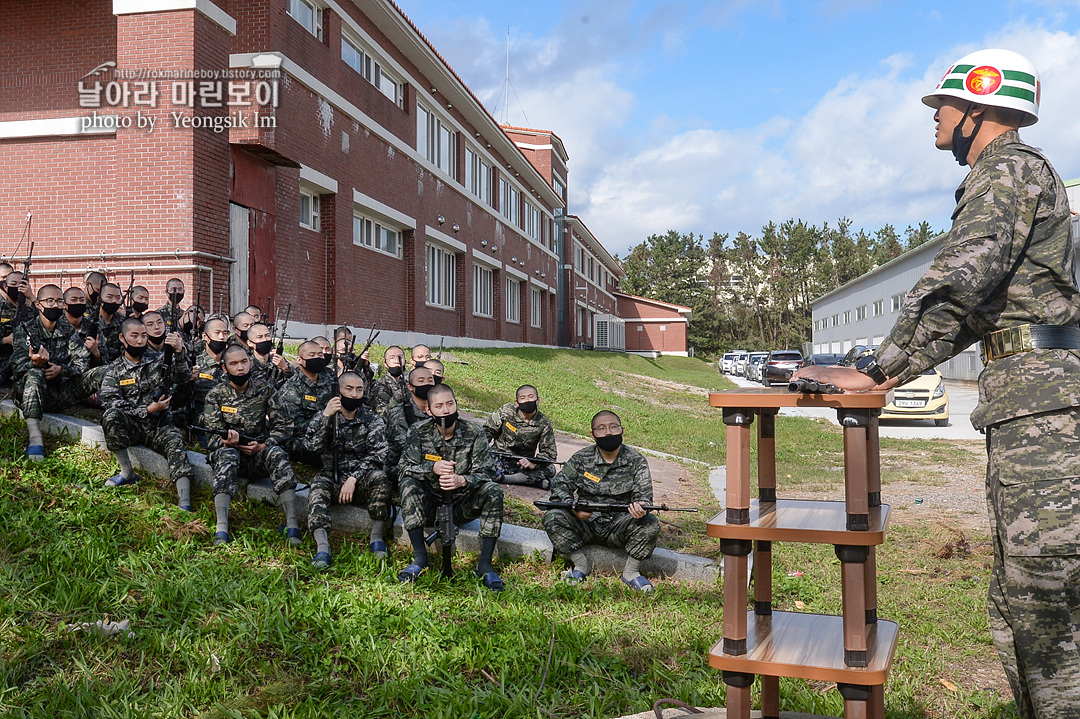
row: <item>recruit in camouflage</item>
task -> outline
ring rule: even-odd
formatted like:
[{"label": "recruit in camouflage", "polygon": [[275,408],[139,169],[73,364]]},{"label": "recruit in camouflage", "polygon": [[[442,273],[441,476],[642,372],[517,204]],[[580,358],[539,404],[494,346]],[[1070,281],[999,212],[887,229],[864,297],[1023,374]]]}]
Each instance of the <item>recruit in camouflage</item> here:
[{"label": "recruit in camouflage", "polygon": [[[515,401],[505,404],[487,418],[484,423],[484,429],[495,451],[526,457],[536,457],[553,461],[558,459],[553,424],[538,408],[530,419],[524,418]],[[497,474],[503,476],[521,473],[534,483],[555,475],[555,466],[550,464],[524,470],[514,462],[507,461],[500,457],[494,457]]]},{"label": "recruit in camouflage", "polygon": [[[104,365],[89,370],[90,354],[78,334],[64,335],[60,323],[51,331],[44,327],[39,316],[17,327],[13,335],[13,352],[11,360],[15,382],[13,396],[25,418],[41,420],[44,412],[65,409],[82,402],[98,391],[105,371]],[[29,357],[28,339],[37,352],[42,346],[50,352],[48,364],[61,366],[61,373],[52,380],[45,380],[44,368],[35,366]]]},{"label": "recruit in camouflage", "polygon": [[[577,451],[552,481],[550,500],[560,502],[582,501],[628,505],[635,502],[650,504],[654,501],[651,473],[644,455],[631,447],[622,445],[614,462],[609,464],[603,460],[596,445]],[[630,557],[640,560],[650,557],[659,538],[660,524],[656,516],[650,513],[637,520],[626,512],[610,512],[594,513],[586,520],[579,519],[571,512],[561,509],[551,509],[544,514],[542,522],[556,551],[565,557],[590,544],[600,544],[625,550]]]},{"label": "recruit in camouflage", "polygon": [[[979,378],[979,404],[970,417],[974,426],[988,432],[988,504],[995,536],[995,558],[989,600],[993,636],[1023,719],[1080,717],[1080,658],[1075,619],[1080,613],[1080,517],[1075,510],[1080,482],[1080,433],[1076,407],[1080,407],[1080,352],[1061,349],[1036,349],[989,361]],[[907,297],[894,328],[877,353],[879,365],[891,378],[912,376],[961,352],[988,332],[1025,323],[1076,326],[1080,318],[1080,295],[1073,282],[1074,264],[1067,197],[1063,183],[1045,158],[1010,130],[988,144],[957,191],[953,225],[931,267]]]},{"label": "recruit in camouflage", "polygon": [[494,480],[494,470],[488,445],[482,427],[463,419],[457,419],[453,436],[448,440],[443,438],[433,420],[429,418],[416,423],[410,430],[399,464],[399,480],[401,495],[401,509],[406,531],[433,525],[437,508],[442,502],[442,492],[439,487],[439,480],[433,469],[435,462],[443,459],[456,462],[455,473],[464,476],[467,485],[452,492],[454,524],[460,525],[479,517],[481,522],[479,536],[495,538],[500,535],[503,515],[503,490]]},{"label": "recruit in camouflage", "polygon": [[385,419],[391,405],[403,403],[409,394],[404,377],[394,377],[388,373],[371,383],[370,392],[365,393],[365,397],[370,397],[370,406],[375,413]]},{"label": "recruit in camouflage", "polygon": [[292,433],[280,442],[292,459],[315,467],[319,466],[318,455],[314,455],[305,448],[305,435],[306,429],[311,420],[325,408],[327,403],[336,391],[337,381],[333,368],[327,368],[316,375],[316,381],[310,380],[301,369],[296,370],[275,395],[272,403],[276,413],[286,420],[292,428]]}]

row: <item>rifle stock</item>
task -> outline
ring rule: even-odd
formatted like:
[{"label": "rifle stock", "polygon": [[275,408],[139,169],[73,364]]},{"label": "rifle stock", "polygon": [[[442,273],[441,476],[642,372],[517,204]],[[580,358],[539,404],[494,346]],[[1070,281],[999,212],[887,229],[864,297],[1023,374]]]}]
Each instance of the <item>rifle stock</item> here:
[{"label": "rifle stock", "polygon": [[[543,510],[558,509],[563,509],[571,511],[598,512],[628,512],[628,505],[624,505],[605,503],[579,502],[556,502],[544,500],[537,500],[532,503],[538,508]],[[642,508],[646,511],[697,512],[698,508],[690,508],[670,507],[666,504],[656,505],[643,503]]]}]

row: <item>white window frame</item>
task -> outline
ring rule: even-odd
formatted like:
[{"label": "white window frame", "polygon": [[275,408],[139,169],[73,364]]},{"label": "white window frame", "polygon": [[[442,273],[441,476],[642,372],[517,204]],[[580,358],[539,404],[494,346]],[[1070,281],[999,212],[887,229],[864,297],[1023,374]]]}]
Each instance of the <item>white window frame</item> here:
[{"label": "white window frame", "polygon": [[426,277],[426,304],[432,306],[448,309],[456,308],[456,255],[443,247],[432,243],[426,243],[425,273]]},{"label": "white window frame", "polygon": [[516,227],[518,224],[518,217],[521,192],[505,177],[500,177],[500,190],[499,194],[500,204],[500,214],[509,222]]},{"label": "white window frame", "polygon": [[526,201],[525,204],[524,230],[527,236],[539,242],[542,240],[542,227],[541,225],[542,215],[539,209],[530,202]]},{"label": "white window frame", "polygon": [[531,287],[530,297],[531,325],[534,328],[541,328],[542,326],[544,293],[539,288]]},{"label": "white window frame", "polygon": [[473,315],[489,318],[494,318],[494,270],[478,263],[473,263]]},{"label": "white window frame", "polygon": [[433,110],[418,101],[417,106],[417,151],[430,163],[444,172],[452,179],[456,179],[456,165],[457,133],[455,129]]},{"label": "white window frame", "polygon": [[558,196],[566,203],[566,183],[560,176],[553,172],[552,179],[552,186]]},{"label": "white window frame", "polygon": [[465,187],[473,195],[481,200],[490,207],[492,203],[492,180],[491,165],[474,149],[466,145],[465,156]]},{"label": "white window frame", "polygon": [[[287,14],[313,35],[321,41],[324,39],[324,26],[323,22],[324,8],[318,3],[311,0],[288,0],[287,7]],[[301,8],[305,8],[310,12],[311,20],[311,25],[308,24],[302,14]]]},{"label": "white window frame", "polygon": [[505,305],[506,309],[506,321],[513,323],[520,323],[521,297],[521,281],[512,277],[506,277],[505,281],[506,295]]},{"label": "white window frame", "polygon": [[873,306],[873,316],[876,317],[882,316],[884,313],[884,304],[883,299],[874,301]]},{"label": "white window frame", "polygon": [[866,305],[862,305],[855,308],[855,318],[856,322],[861,321],[866,319],[866,312],[867,308]]},{"label": "white window frame", "polygon": [[[341,57],[344,62],[399,107],[403,107],[404,95],[403,88],[404,84],[391,72],[387,72],[383,62],[370,50],[365,45],[348,34],[342,33]],[[389,83],[389,87],[382,82]]]},{"label": "white window frame", "polygon": [[901,308],[905,295],[901,294],[894,294],[891,299],[891,310],[893,313],[897,312]]},{"label": "white window frame", "polygon": [[[401,260],[403,256],[403,233],[401,229],[390,225],[381,219],[375,218],[364,213],[359,209],[354,208],[353,219],[353,245],[364,247]],[[388,235],[392,235],[396,247],[394,252],[386,248]]]},{"label": "white window frame", "polygon": [[[311,189],[303,188],[300,189],[300,204],[299,223],[301,227],[314,231],[321,231],[320,209],[321,201],[321,195]],[[308,201],[308,213],[304,213],[304,200],[306,197]]]}]

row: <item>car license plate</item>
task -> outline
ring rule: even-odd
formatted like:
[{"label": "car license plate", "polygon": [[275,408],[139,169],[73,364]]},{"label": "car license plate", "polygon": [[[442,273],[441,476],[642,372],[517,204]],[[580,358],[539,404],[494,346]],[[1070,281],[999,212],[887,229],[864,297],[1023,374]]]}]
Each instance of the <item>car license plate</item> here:
[{"label": "car license plate", "polygon": [[924,400],[898,399],[893,402],[897,408],[920,408],[925,406],[926,402]]}]

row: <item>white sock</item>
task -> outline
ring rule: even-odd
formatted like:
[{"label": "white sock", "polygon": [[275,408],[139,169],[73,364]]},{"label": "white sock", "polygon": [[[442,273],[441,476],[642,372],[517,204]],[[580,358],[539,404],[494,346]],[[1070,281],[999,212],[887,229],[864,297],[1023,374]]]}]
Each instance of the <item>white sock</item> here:
[{"label": "white sock", "polygon": [[324,552],[330,555],[330,548],[327,530],[323,529],[315,529],[312,533],[317,545],[317,553]]},{"label": "white sock", "polygon": [[28,442],[28,446],[43,445],[43,439],[40,427],[40,420],[36,419],[25,419],[29,436]]},{"label": "white sock", "polygon": [[125,479],[131,479],[134,475],[134,473],[127,449],[124,449],[113,452],[115,458],[120,467],[120,474]]},{"label": "white sock", "polygon": [[639,570],[641,560],[628,556],[622,575],[623,579],[628,582],[631,581],[639,576],[641,576]]},{"label": "white sock", "polygon": [[286,522],[286,527],[290,529],[298,529],[298,523],[296,507],[296,498],[294,489],[287,489],[280,494],[280,499],[284,510]]},{"label": "white sock", "polygon": [[228,532],[229,528],[229,511],[231,500],[231,495],[224,493],[219,493],[214,496],[215,511],[217,519],[216,528],[216,532]]},{"label": "white sock", "polygon": [[573,568],[581,572],[587,576],[590,572],[590,566],[589,561],[582,548],[570,554],[570,559],[573,565]]},{"label": "white sock", "polygon": [[180,477],[175,481],[178,497],[178,506],[191,506],[191,494],[190,490],[191,482],[189,477]]}]

